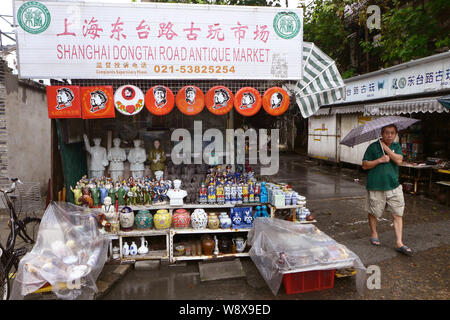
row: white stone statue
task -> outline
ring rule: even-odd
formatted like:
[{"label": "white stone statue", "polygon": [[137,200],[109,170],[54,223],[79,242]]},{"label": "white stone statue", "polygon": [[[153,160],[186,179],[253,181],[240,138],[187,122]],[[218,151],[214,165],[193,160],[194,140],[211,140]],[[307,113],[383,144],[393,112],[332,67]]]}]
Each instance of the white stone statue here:
[{"label": "white stone statue", "polygon": [[143,177],[144,175],[144,163],[147,158],[147,156],[144,148],[140,147],[141,140],[134,140],[134,148],[130,150],[128,157],[128,161],[130,162],[130,170],[134,179],[138,179]]},{"label": "white stone statue", "polygon": [[91,155],[90,159],[89,178],[101,178],[104,174],[105,167],[108,166],[109,162],[107,156],[106,148],[100,146],[101,138],[93,138],[94,143],[94,147],[91,147],[88,138],[86,134],[83,135],[84,139],[85,145],[87,152]]},{"label": "white stone statue", "polygon": [[111,148],[108,153],[108,160],[110,161],[109,170],[111,177],[114,181],[118,181],[119,177],[123,178],[124,168],[124,164],[123,162],[127,160],[127,158],[126,153],[124,149],[120,147],[121,140],[118,138],[114,138],[113,141],[114,147]]},{"label": "white stone statue", "polygon": [[173,181],[174,188],[168,190],[167,195],[169,197],[171,206],[179,206],[183,205],[183,198],[187,196],[187,192],[184,190],[180,189],[181,184],[180,180],[177,179]]},{"label": "white stone statue", "polygon": [[102,205],[101,209],[103,214],[104,213],[108,222],[113,222],[117,220],[117,218],[114,206],[113,207],[111,197],[107,196],[104,200],[104,205]]}]

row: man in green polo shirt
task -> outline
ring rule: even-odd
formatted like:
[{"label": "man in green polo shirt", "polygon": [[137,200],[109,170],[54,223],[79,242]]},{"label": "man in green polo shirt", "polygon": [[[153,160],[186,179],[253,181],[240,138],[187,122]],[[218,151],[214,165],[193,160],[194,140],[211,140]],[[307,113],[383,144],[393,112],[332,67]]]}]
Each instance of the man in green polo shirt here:
[{"label": "man in green polo shirt", "polygon": [[403,156],[401,147],[398,142],[394,142],[397,133],[397,129],[395,125],[389,125],[382,128],[382,139],[371,144],[367,149],[364,155],[362,164],[363,170],[369,170],[366,184],[367,192],[367,199],[366,206],[371,234],[370,243],[377,246],[381,245],[376,229],[377,218],[381,218],[385,209],[392,214],[396,242],[395,249],[398,251],[407,255],[412,255],[413,251],[402,243],[402,233],[403,223],[402,218],[404,210],[404,201],[402,187],[399,183],[399,170],[398,165],[402,164]]}]

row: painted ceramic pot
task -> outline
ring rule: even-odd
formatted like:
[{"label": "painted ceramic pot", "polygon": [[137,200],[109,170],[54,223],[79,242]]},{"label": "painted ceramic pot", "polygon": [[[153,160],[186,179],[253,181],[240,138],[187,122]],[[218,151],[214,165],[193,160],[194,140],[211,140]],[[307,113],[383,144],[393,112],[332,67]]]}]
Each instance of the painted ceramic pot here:
[{"label": "painted ceramic pot", "polygon": [[191,217],[189,212],[184,209],[177,209],[173,215],[172,220],[173,227],[178,229],[183,228],[188,228],[190,224]]},{"label": "painted ceramic pot", "polygon": [[231,219],[226,212],[221,212],[219,216],[220,225],[222,229],[230,228],[231,226]]},{"label": "painted ceramic pot", "polygon": [[202,237],[202,254],[205,255],[212,255],[214,250],[215,243],[213,239],[208,235],[206,235]]},{"label": "painted ceramic pot", "polygon": [[153,224],[153,218],[149,211],[147,210],[139,210],[135,218],[135,224],[138,229],[151,229]]},{"label": "painted ceramic pot", "polygon": [[120,223],[121,227],[124,231],[131,230],[134,224],[134,215],[133,210],[129,207],[124,207],[120,212]]},{"label": "painted ceramic pot", "polygon": [[208,221],[208,228],[213,229],[218,229],[220,225],[220,222],[218,217],[217,217],[216,213],[212,212],[209,214]]},{"label": "painted ceramic pot", "polygon": [[170,228],[172,221],[172,217],[168,210],[164,209],[161,209],[157,211],[157,212],[154,216],[154,224],[155,228],[160,230],[162,229],[166,229]]},{"label": "painted ceramic pot", "polygon": [[205,229],[207,225],[208,221],[208,217],[206,211],[205,213],[204,209],[195,209],[191,216],[191,224],[194,229]]}]

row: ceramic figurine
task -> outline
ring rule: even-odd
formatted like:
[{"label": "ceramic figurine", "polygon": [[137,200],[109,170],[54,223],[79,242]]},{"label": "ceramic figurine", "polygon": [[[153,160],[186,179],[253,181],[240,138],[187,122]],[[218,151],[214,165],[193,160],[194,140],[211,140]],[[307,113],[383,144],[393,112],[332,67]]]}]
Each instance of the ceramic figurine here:
[{"label": "ceramic figurine", "polygon": [[138,250],[138,254],[143,255],[147,254],[149,250],[148,247],[148,242],[142,235],[141,240],[141,245]]},{"label": "ceramic figurine", "polygon": [[105,197],[108,195],[108,189],[103,185],[101,185],[100,189],[99,187],[100,195],[100,203],[103,204],[104,202]]},{"label": "ceramic figurine", "polygon": [[135,224],[138,229],[151,229],[153,224],[153,217],[148,210],[139,210],[135,217]]},{"label": "ceramic figurine", "polygon": [[219,184],[216,189],[216,193],[217,201],[218,204],[224,204],[225,202],[224,189],[223,184]]},{"label": "ceramic figurine", "polygon": [[124,164],[123,164],[127,159],[125,150],[122,148],[120,148],[121,141],[120,138],[115,138],[114,137],[113,142],[114,147],[111,148],[108,152],[108,153],[107,157],[110,162],[109,169],[110,174],[113,181],[118,181],[119,177],[123,177],[124,168]]},{"label": "ceramic figurine", "polygon": [[118,205],[121,206],[125,205],[126,190],[123,186],[122,184],[121,184],[117,191],[116,196],[117,194]]},{"label": "ceramic figurine", "polygon": [[260,203],[260,190],[261,186],[258,182],[255,186],[254,194],[255,200],[256,203]]},{"label": "ceramic figurine", "polygon": [[215,204],[216,202],[216,191],[214,186],[215,185],[211,183],[208,187],[208,203],[211,204]]},{"label": "ceramic figurine", "polygon": [[153,143],[153,148],[150,150],[148,158],[150,161],[150,168],[153,174],[157,171],[164,171],[166,158],[164,150],[161,148],[161,144],[159,140],[157,138]]},{"label": "ceramic figurine", "polygon": [[108,222],[110,223],[117,219],[115,209],[111,202],[111,198],[109,197],[105,197],[104,201],[104,205],[102,205],[101,209],[103,214],[104,213]]},{"label": "ceramic figurine", "polygon": [[111,201],[111,202],[114,206],[116,204],[117,196],[117,189],[116,187],[112,187],[108,189],[108,197],[110,197]]},{"label": "ceramic figurine", "polygon": [[243,184],[242,187],[242,197],[243,203],[248,203],[249,201],[249,188],[248,184]]},{"label": "ceramic figurine", "polygon": [[84,139],[85,147],[87,151],[90,155],[89,170],[89,177],[99,178],[104,176],[104,172],[105,168],[109,163],[107,156],[106,148],[100,146],[101,138],[93,138],[94,143],[94,147],[91,147],[88,138],[86,134],[83,135]]},{"label": "ceramic figurine", "polygon": [[74,204],[79,205],[81,205],[82,190],[77,186],[74,190],[71,185],[70,188],[74,195]]},{"label": "ceramic figurine", "polygon": [[243,189],[242,184],[239,184],[237,187],[237,196],[236,203],[241,204],[243,203]]},{"label": "ceramic figurine", "polygon": [[252,208],[250,207],[246,208],[240,208],[243,212],[242,218],[243,222],[242,227],[249,228],[251,228],[253,224]]},{"label": "ceramic figurine", "polygon": [[239,229],[241,226],[242,219],[240,214],[239,208],[232,208],[231,210],[232,228],[235,229]]},{"label": "ceramic figurine", "polygon": [[169,197],[171,206],[182,206],[183,204],[183,198],[187,196],[187,192],[184,190],[180,189],[181,184],[181,180],[176,179],[175,181],[174,179],[174,188],[167,191],[167,196]]},{"label": "ceramic figurine", "polygon": [[94,207],[98,207],[100,204],[100,193],[99,189],[95,186],[91,187],[90,188],[91,194],[93,201]]},{"label": "ceramic figurine", "polygon": [[208,200],[207,193],[207,189],[204,182],[202,182],[199,191],[199,202],[205,204],[203,203],[207,203],[207,198]]},{"label": "ceramic figurine", "polygon": [[228,183],[224,186],[225,202],[226,204],[230,204],[231,202],[231,188],[229,184]]},{"label": "ceramic figurine", "polygon": [[147,158],[147,156],[144,148],[140,147],[141,141],[137,139],[133,141],[135,147],[131,149],[128,156],[128,160],[130,163],[130,170],[134,179],[142,178],[144,175],[144,163]]},{"label": "ceramic figurine", "polygon": [[204,209],[195,209],[193,213],[191,215],[191,224],[194,229],[202,229],[206,228],[208,220],[208,217]]},{"label": "ceramic figurine", "polygon": [[122,230],[126,231],[130,231],[132,229],[134,222],[134,215],[133,210],[129,207],[125,206],[127,207],[122,208],[120,212],[120,223]]},{"label": "ceramic figurine", "polygon": [[267,191],[266,184],[265,182],[262,182],[260,186],[260,202],[263,203],[268,203],[268,195]]},{"label": "ceramic figurine", "polygon": [[249,187],[248,191],[249,203],[251,203],[255,202],[255,190],[254,185],[250,180],[249,184],[248,189]]},{"label": "ceramic figurine", "polygon": [[234,183],[231,187],[231,204],[236,204],[237,202],[237,187]]},{"label": "ceramic figurine", "polygon": [[219,253],[218,240],[216,235],[214,235],[214,245],[215,243],[214,248],[213,255],[217,256]]},{"label": "ceramic figurine", "polygon": [[138,249],[136,244],[133,240],[131,245],[130,246],[130,250],[129,248],[130,255],[135,256],[133,255],[137,255]]},{"label": "ceramic figurine", "polygon": [[93,206],[93,200],[90,194],[90,191],[89,187],[85,186],[81,188],[82,192],[82,195],[80,199],[79,199],[81,203],[81,206],[86,207],[92,208]]}]

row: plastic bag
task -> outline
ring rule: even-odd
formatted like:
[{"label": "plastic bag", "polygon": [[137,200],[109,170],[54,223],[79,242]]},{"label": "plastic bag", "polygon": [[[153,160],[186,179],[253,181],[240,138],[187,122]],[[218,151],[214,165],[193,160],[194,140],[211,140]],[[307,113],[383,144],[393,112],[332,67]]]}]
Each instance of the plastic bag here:
[{"label": "plastic bag", "polygon": [[283,275],[283,271],[295,270],[295,272],[300,272],[316,270],[324,270],[339,269],[353,267],[357,270],[357,290],[361,294],[363,290],[364,281],[366,276],[366,269],[357,255],[322,232],[318,228],[311,224],[300,224],[274,218],[256,218],[254,222],[254,226],[250,231],[248,237],[248,242],[252,246],[249,251],[249,255],[274,295],[276,295],[281,285]]},{"label": "plastic bag", "polygon": [[108,247],[110,240],[99,232],[96,216],[100,213],[100,209],[91,209],[77,206],[73,204],[64,202],[51,202],[43,215],[35,245],[32,250],[21,259],[11,292],[11,299],[22,299],[27,295],[39,289],[48,283],[52,286],[53,291],[59,299],[92,299],[97,290],[96,281],[107,259]]}]

